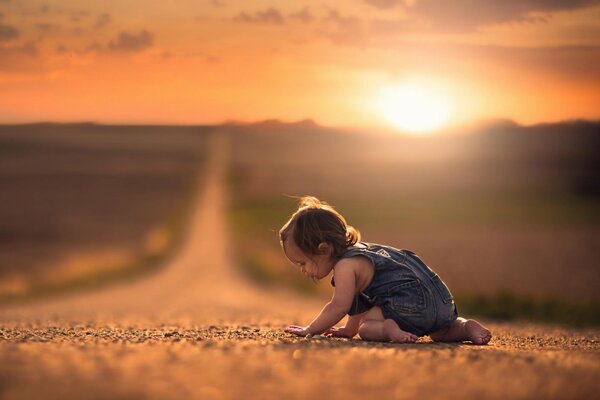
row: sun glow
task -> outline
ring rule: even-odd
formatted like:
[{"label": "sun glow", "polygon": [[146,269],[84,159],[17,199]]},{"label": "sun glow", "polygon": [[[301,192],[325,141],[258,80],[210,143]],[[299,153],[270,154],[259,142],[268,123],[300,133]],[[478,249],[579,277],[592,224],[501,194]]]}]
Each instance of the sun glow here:
[{"label": "sun glow", "polygon": [[447,98],[438,92],[429,89],[422,85],[410,84],[399,86],[389,86],[380,90],[376,100],[375,111],[382,116],[395,127],[413,133],[422,133],[434,130],[443,126],[450,118],[452,111],[451,105]]}]

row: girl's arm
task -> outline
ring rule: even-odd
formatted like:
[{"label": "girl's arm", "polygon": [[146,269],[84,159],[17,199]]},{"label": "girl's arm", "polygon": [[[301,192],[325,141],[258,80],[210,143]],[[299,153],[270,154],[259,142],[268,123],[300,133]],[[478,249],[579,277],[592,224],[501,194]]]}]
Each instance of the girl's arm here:
[{"label": "girl's arm", "polygon": [[317,317],[312,321],[308,327],[296,329],[300,327],[289,327],[286,331],[302,336],[309,334],[320,334],[328,330],[343,318],[347,313],[351,307],[355,292],[356,284],[356,278],[353,263],[348,261],[351,259],[343,259],[338,262],[334,270],[335,289],[334,294],[330,302],[326,304]]},{"label": "girl's arm", "polygon": [[326,331],[325,334],[330,334],[335,337],[353,338],[357,334],[365,312],[360,314],[349,316],[346,322],[345,326],[339,328],[333,327]]}]

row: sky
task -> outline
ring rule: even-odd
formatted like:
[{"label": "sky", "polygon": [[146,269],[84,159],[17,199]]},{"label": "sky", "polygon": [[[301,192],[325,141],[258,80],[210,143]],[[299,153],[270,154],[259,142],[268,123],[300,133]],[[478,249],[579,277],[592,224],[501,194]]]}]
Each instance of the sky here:
[{"label": "sky", "polygon": [[209,124],[230,121],[248,122],[269,119],[295,121],[310,118],[324,125],[425,130],[483,120],[510,119],[524,125],[573,119],[600,119],[600,0],[331,0],[327,1],[269,0],[188,0],[153,2],[138,0],[66,0],[56,1],[0,0],[0,123],[49,121],[64,122],[89,121],[112,123]]}]

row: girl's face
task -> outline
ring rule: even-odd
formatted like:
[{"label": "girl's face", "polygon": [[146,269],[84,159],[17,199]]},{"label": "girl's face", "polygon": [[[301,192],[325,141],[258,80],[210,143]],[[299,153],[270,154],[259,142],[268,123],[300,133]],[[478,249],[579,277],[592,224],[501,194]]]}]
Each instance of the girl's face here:
[{"label": "girl's face", "polygon": [[306,276],[310,278],[319,280],[329,275],[335,263],[332,260],[332,247],[326,243],[321,243],[319,246],[319,254],[309,256],[303,253],[294,242],[293,240],[289,239],[284,244],[284,251],[286,255],[291,262],[299,267],[301,272]]}]

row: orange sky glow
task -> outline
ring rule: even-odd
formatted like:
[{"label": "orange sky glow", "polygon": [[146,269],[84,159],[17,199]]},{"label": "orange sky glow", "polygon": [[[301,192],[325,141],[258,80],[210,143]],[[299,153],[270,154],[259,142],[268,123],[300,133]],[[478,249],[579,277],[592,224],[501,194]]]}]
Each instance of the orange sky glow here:
[{"label": "orange sky glow", "polygon": [[481,1],[461,0],[378,0],[280,1],[184,0],[169,2],[152,2],[137,0],[63,0],[59,2],[0,0],[0,123],[90,121],[110,123],[209,124],[231,120],[252,121],[274,118],[289,121],[311,118],[324,125],[432,129],[429,123],[438,118],[442,127],[485,119],[507,118],[525,124],[583,118],[600,120],[600,0],[529,0]]}]

